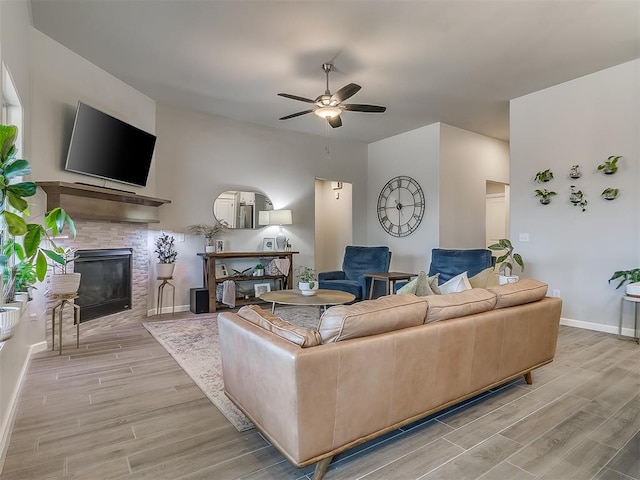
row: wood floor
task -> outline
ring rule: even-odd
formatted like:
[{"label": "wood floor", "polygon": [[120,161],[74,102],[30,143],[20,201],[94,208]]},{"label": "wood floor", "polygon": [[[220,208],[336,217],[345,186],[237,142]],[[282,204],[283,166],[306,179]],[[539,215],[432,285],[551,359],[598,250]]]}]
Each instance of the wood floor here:
[{"label": "wood floor", "polygon": [[[157,342],[143,328],[140,320],[131,320],[114,329],[83,338],[80,350],[69,344],[61,356],[47,351],[33,357],[25,382],[1,479],[5,480],[26,479],[240,479],[251,480],[311,478],[312,468],[295,469],[256,430],[237,432]],[[561,326],[556,361],[534,372],[531,387],[519,380],[448,411],[389,434],[335,458],[325,480],[350,479],[434,480],[439,479],[525,480],[538,479],[640,480],[640,348],[633,342],[602,333]]]}]

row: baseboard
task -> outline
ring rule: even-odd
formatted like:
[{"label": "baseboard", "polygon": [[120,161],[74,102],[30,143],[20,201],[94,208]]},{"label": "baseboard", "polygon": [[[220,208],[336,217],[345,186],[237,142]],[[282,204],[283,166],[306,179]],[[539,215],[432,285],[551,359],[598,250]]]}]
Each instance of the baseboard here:
[{"label": "baseboard", "polygon": [[4,424],[0,426],[0,472],[2,472],[11,435],[14,424],[18,401],[23,383],[32,355],[47,349],[47,343],[44,341],[30,345],[28,354],[19,374],[18,381],[9,402],[9,412],[5,419]]},{"label": "baseboard", "polygon": [[[614,325],[599,324],[591,322],[587,322],[583,321],[565,318],[561,318],[560,323],[561,325],[596,331],[618,335],[618,327]],[[635,333],[633,329],[624,327],[622,330],[622,336],[634,337]]]},{"label": "baseboard", "polygon": [[[190,310],[190,305],[176,305],[175,308],[175,312],[185,312]],[[147,317],[149,317],[157,315],[157,308],[152,308],[154,309],[149,309],[147,312]],[[173,310],[172,307],[163,307],[162,310],[162,314],[171,314]]]}]

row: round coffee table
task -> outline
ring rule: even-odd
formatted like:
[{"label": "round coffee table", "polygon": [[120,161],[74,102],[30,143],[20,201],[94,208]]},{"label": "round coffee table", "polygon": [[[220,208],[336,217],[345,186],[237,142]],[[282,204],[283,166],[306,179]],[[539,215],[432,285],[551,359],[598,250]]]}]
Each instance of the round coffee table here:
[{"label": "round coffee table", "polygon": [[291,290],[278,290],[264,293],[259,297],[263,300],[272,303],[272,313],[274,313],[276,304],[304,306],[317,306],[325,309],[328,306],[344,304],[355,300],[355,295],[341,291],[321,289],[317,290],[315,295],[311,296],[303,296],[298,288]]}]

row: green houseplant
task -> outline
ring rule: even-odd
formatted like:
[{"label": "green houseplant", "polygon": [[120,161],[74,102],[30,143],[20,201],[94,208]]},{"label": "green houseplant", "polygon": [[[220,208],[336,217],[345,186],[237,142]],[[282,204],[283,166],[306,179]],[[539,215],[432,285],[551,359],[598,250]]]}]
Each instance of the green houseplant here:
[{"label": "green houseplant", "polygon": [[609,156],[607,160],[601,164],[598,165],[597,168],[598,171],[603,171],[604,174],[610,175],[616,172],[618,168],[617,163],[621,156]]},{"label": "green houseplant", "polygon": [[299,280],[298,287],[302,294],[302,295],[309,296],[315,295],[318,288],[318,283],[316,279],[316,275],[315,271],[311,268],[306,266],[301,266],[296,269],[296,274]]},{"label": "green houseplant", "polygon": [[540,202],[542,205],[546,205],[550,203],[551,201],[551,197],[556,195],[558,194],[554,191],[550,191],[546,189],[536,189],[535,191],[536,197],[538,197]]},{"label": "green houseplant", "polygon": [[549,169],[548,169],[541,171],[537,172],[534,178],[534,180],[538,183],[544,183],[549,181],[553,179],[554,177],[553,172]]},{"label": "green houseplant", "polygon": [[524,272],[524,262],[520,254],[514,252],[514,248],[511,241],[509,239],[503,238],[496,243],[489,246],[488,249],[496,251],[504,251],[504,253],[497,258],[496,263],[499,264],[499,273],[505,277],[501,279],[501,283],[510,283],[517,281],[518,277],[513,275],[513,271],[514,265],[518,265],[521,271]]},{"label": "green houseplant", "polygon": [[626,286],[626,291],[627,295],[636,296],[640,296],[640,268],[635,268],[630,270],[625,270],[615,271],[611,277],[608,281],[610,283],[614,280],[620,280],[615,289],[618,289],[627,282],[631,282]]},{"label": "green houseplant", "polygon": [[617,188],[605,188],[601,194],[602,197],[606,200],[612,200],[616,199],[619,193],[619,189]]}]

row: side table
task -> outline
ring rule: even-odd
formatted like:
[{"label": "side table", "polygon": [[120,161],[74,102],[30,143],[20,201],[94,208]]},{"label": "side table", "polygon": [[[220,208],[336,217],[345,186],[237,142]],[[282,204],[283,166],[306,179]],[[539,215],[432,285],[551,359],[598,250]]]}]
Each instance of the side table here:
[{"label": "side table", "polygon": [[382,281],[385,283],[386,293],[388,295],[392,292],[396,281],[404,280],[408,280],[418,275],[413,273],[393,272],[385,272],[381,273],[367,273],[362,276],[372,278],[369,293],[369,299],[373,299],[374,286],[376,281]]},{"label": "side table", "polygon": [[158,287],[157,298],[157,307],[156,312],[160,318],[162,314],[164,289],[166,285],[170,286],[173,290],[172,303],[172,316],[175,312],[175,286],[168,281],[172,279],[172,277],[157,277],[157,281],[158,280],[162,281]]},{"label": "side table", "polygon": [[621,307],[618,334],[618,338],[622,338],[622,329],[623,321],[624,305],[625,301],[630,302],[634,304],[634,338],[640,346],[640,334],[638,330],[638,305],[640,302],[640,297],[626,295],[622,297],[621,303]]},{"label": "side table", "polygon": [[75,293],[71,294],[53,294],[52,299],[60,301],[52,308],[52,351],[55,351],[55,325],[56,309],[59,309],[58,315],[59,319],[59,356],[62,352],[62,344],[63,316],[64,307],[68,304],[72,306],[74,315],[74,322],[76,325],[76,348],[79,348],[80,324],[80,306],[74,303],[73,300],[79,296]]}]

